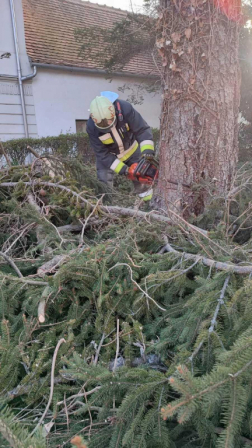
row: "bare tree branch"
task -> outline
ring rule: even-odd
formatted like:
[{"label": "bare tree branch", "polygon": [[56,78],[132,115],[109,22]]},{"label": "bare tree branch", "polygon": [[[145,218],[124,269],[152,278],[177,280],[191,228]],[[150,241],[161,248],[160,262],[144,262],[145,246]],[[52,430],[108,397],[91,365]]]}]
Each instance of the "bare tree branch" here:
[{"label": "bare tree branch", "polygon": [[198,260],[196,261],[201,262],[205,265],[209,267],[224,271],[233,272],[242,275],[252,274],[252,265],[250,265],[240,266],[229,263],[221,262],[197,255],[188,253],[183,253],[176,250],[172,248],[171,244],[166,244],[165,247],[166,248],[166,252],[171,252],[180,256],[183,255],[184,258],[188,260]]},{"label": "bare tree branch", "polygon": [[229,274],[225,280],[220,296],[218,300],[218,304],[217,304],[213,318],[211,322],[211,325],[208,331],[211,333],[214,331],[214,327],[215,327],[219,311],[222,304],[224,304],[224,295],[230,279],[230,275]]},{"label": "bare tree branch", "polygon": [[0,153],[1,151],[4,156],[6,160],[8,166],[11,167],[11,161],[8,156],[1,141],[0,142]]},{"label": "bare tree branch", "polygon": [[41,424],[44,419],[50,406],[53,397],[54,383],[54,373],[57,355],[59,349],[61,345],[61,344],[66,342],[64,338],[61,338],[58,342],[54,352],[52,363],[51,374],[51,379],[50,394],[48,402],[45,410],[38,423],[34,429],[31,434],[31,436],[35,433]]},{"label": "bare tree branch", "polygon": [[0,256],[2,256],[9,264],[15,271],[17,274],[19,278],[23,278],[23,276],[19,269],[14,262],[10,257],[6,255],[6,253],[0,251]]}]

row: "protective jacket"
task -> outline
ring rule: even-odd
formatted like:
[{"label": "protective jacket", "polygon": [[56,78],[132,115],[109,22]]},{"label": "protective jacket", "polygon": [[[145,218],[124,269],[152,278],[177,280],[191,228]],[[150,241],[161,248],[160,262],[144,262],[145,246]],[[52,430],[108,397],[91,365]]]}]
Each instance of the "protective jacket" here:
[{"label": "protective jacket", "polygon": [[116,111],[116,115],[117,119],[115,124],[108,132],[104,134],[96,127],[94,122],[90,116],[87,125],[87,132],[89,136],[91,146],[95,152],[98,168],[102,166],[106,168],[110,169],[119,174],[124,174],[127,167],[125,163],[135,152],[139,146],[142,154],[148,153],[153,154],[154,150],[153,136],[151,129],[139,113],[133,108],[131,104],[123,100],[116,100],[114,103]]}]

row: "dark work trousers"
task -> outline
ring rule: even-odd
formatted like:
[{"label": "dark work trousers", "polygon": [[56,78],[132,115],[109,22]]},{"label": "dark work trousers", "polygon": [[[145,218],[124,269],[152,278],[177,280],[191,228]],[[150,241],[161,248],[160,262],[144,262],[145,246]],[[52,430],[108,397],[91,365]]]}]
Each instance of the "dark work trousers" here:
[{"label": "dark work trousers", "polygon": [[[110,169],[105,167],[98,161],[96,162],[97,174],[98,180],[102,182],[107,184],[110,188],[113,188],[113,181],[115,173]],[[130,158],[124,162],[129,168],[133,163],[138,163],[141,157],[141,153],[140,148],[139,146],[138,148]],[[142,185],[138,182],[136,181],[132,181],[134,186],[134,190],[137,195],[145,190],[146,190],[146,186]]]}]

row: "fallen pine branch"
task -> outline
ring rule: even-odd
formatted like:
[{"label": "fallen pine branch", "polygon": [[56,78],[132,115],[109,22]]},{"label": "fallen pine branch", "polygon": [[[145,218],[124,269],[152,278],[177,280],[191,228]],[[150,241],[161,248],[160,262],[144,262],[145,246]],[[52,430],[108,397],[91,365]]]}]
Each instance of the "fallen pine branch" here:
[{"label": "fallen pine branch", "polygon": [[61,266],[64,261],[68,258],[70,254],[65,254],[61,255],[57,255],[55,256],[50,260],[48,261],[38,268],[37,273],[37,274],[39,277],[43,277],[47,274],[49,273],[50,274],[53,272],[55,272],[56,268]]},{"label": "fallen pine branch", "polygon": [[[239,436],[240,439],[244,444],[252,446],[252,440],[247,438],[243,436]],[[216,427],[215,429],[215,433],[220,435],[221,434],[226,430],[224,428]]]},{"label": "fallen pine branch", "polygon": [[76,225],[72,224],[68,224],[63,226],[57,227],[58,232],[60,233],[75,232],[79,232],[81,231],[83,226],[79,224]]},{"label": "fallen pine branch", "polygon": [[[208,333],[210,334],[213,332],[217,322],[217,319],[218,315],[221,305],[224,305],[224,296],[230,279],[230,275],[228,275],[225,280],[223,287],[221,291],[220,296],[217,301],[217,304],[214,315],[211,321],[211,325],[209,328]],[[192,362],[195,356],[197,355],[201,348],[204,343],[204,340],[202,340],[193,352],[191,356],[187,359]]]},{"label": "fallen pine branch", "polygon": [[1,274],[1,277],[4,279],[8,279],[8,280],[20,282],[25,283],[29,285],[46,286],[49,284],[46,282],[38,281],[34,280],[30,280],[29,278],[21,276],[23,277],[19,278],[21,277],[16,277],[14,276]]},{"label": "fallen pine branch", "polygon": [[[172,226],[175,222],[166,216],[151,212],[145,212],[138,210],[116,206],[99,206],[99,210],[109,213],[118,215],[123,216],[127,216],[137,218],[142,218],[146,220],[151,219],[155,221],[164,222]],[[50,182],[38,181],[33,182],[22,182],[24,185],[31,186],[41,185],[61,189],[70,193],[87,204],[93,209],[98,206],[96,204],[92,204],[80,194],[67,187],[63,185]],[[4,182],[0,184],[0,187],[14,187],[18,185],[18,182]],[[198,227],[188,223],[190,227],[200,232],[201,234],[206,236],[208,233],[207,231]]]},{"label": "fallen pine branch", "polygon": [[158,253],[161,253],[170,252],[180,256],[182,255],[184,259],[189,260],[195,260],[199,262],[201,261],[205,266],[219,270],[233,272],[242,275],[252,274],[252,265],[250,265],[240,266],[228,263],[216,261],[202,256],[188,253],[180,252],[176,250],[168,243],[161,249],[163,250]]},{"label": "fallen pine branch", "polygon": [[[161,215],[157,213],[151,212],[145,212],[138,210],[120,207],[118,206],[102,206],[101,209],[106,211],[110,213],[117,214],[121,216],[130,216],[136,218],[142,218],[146,220],[150,219],[155,221],[164,222],[170,225],[174,225],[174,221],[167,217],[168,216]],[[190,227],[196,230],[200,231],[200,233],[205,236],[209,233],[205,230],[191,224],[190,223]]]},{"label": "fallen pine branch", "polygon": [[14,187],[21,183],[28,186],[32,186],[34,187],[37,185],[41,185],[50,187],[54,188],[58,188],[68,192],[70,193],[79,199],[79,198],[84,202],[93,208],[95,205],[91,203],[87,200],[81,196],[82,195],[65,186],[60,184],[56,184],[52,182],[37,181],[33,182],[24,182],[20,181],[22,182],[4,182],[0,184],[0,187]]},{"label": "fallen pine branch", "polygon": [[217,322],[217,319],[218,315],[221,305],[224,305],[224,296],[230,279],[230,275],[228,275],[225,280],[220,296],[217,301],[217,304],[213,318],[211,321],[211,325],[208,331],[210,335],[213,332]]},{"label": "fallen pine branch", "polygon": [[23,276],[19,269],[16,265],[12,259],[3,252],[0,251],[0,256],[6,260],[10,266],[14,269],[17,274],[19,278],[23,278]]},{"label": "fallen pine branch", "polygon": [[[207,221],[213,230],[213,235],[201,230],[170,211],[154,210],[148,213],[134,209],[132,205],[124,205],[119,195],[114,204],[102,203],[94,195],[93,180],[87,176],[87,186],[83,176],[83,187],[78,188],[69,182],[42,179],[23,177],[32,184],[26,187],[22,182],[16,183],[17,187],[0,188],[0,192],[5,198],[0,219],[6,248],[22,230],[25,223],[35,219],[35,231],[7,252],[21,268],[26,280],[49,281],[48,286],[31,287],[7,280],[2,271],[1,303],[5,312],[2,324],[1,363],[6,367],[1,374],[1,388],[3,396],[11,389],[6,398],[22,423],[33,428],[40,421],[50,445],[69,443],[70,437],[79,429],[74,422],[87,421],[87,430],[93,446],[106,447],[112,440],[123,415],[124,422],[119,443],[136,423],[131,417],[137,407],[145,410],[141,415],[142,423],[132,433],[132,438],[143,432],[142,442],[148,444],[149,432],[145,422],[153,422],[152,430],[165,440],[166,431],[174,428],[174,419],[160,426],[160,410],[168,401],[170,406],[186,398],[185,409],[179,408],[181,424],[194,404],[204,400],[198,422],[203,424],[208,416],[204,411],[216,400],[216,419],[211,431],[225,431],[218,437],[222,443],[228,433],[226,447],[230,444],[231,423],[235,428],[234,445],[241,435],[250,436],[240,429],[250,411],[246,398],[248,393],[252,366],[251,345],[252,338],[246,327],[251,326],[248,311],[252,297],[249,291],[248,276],[231,275],[236,262],[239,269],[246,265],[252,272],[251,237],[248,245],[235,246],[225,233],[227,215],[222,218],[211,216]],[[67,337],[62,360],[58,351],[56,371],[52,372],[52,355],[58,339]],[[182,378],[181,393],[175,382],[181,383],[178,375],[168,384],[168,376],[183,362],[191,367],[191,372],[177,369]],[[241,424],[236,427],[236,409],[237,397],[247,409]],[[224,294],[229,280],[228,297],[235,312],[224,318]],[[197,434],[194,418],[188,417],[188,431],[204,443],[204,434]],[[222,260],[229,269],[222,272],[203,265],[202,260],[208,260],[214,268],[217,260]],[[59,233],[70,241],[57,256]],[[95,425],[100,423],[108,422],[108,433],[97,432]],[[161,253],[166,253],[168,241],[174,254],[161,257],[156,253],[163,246]],[[185,279],[186,273],[200,265],[195,282],[192,275]],[[174,444],[184,444],[184,433],[174,436]],[[231,406],[234,419],[223,420]],[[42,218],[31,208],[26,206],[28,201],[40,211]],[[86,234],[84,244],[79,244],[78,234]],[[57,272],[54,278],[38,278],[40,269],[42,275],[53,275]],[[49,256],[45,256],[46,245],[53,245]],[[225,379],[219,390],[215,388],[215,382]],[[240,330],[236,343],[232,328]],[[19,180],[11,174],[2,181]],[[224,357],[219,357],[221,350],[215,339],[219,339]],[[160,244],[162,233],[170,237]],[[27,261],[28,257],[35,257],[36,265]],[[40,222],[45,215],[50,227]],[[220,254],[227,249],[228,257],[222,259]],[[50,426],[56,422],[57,426],[49,435]],[[219,400],[220,394],[227,396],[227,401]],[[88,227],[94,227],[93,233],[85,232]],[[200,390],[210,385],[209,393]],[[29,410],[19,405],[28,402]],[[39,234],[44,243],[37,245]],[[76,180],[80,179],[76,164]],[[250,444],[249,439],[243,438],[243,443]],[[59,269],[62,261],[68,263]],[[87,205],[83,197],[93,204]],[[241,258],[248,262],[234,261]],[[197,370],[194,375],[194,360]],[[162,350],[162,358],[157,354]]]}]

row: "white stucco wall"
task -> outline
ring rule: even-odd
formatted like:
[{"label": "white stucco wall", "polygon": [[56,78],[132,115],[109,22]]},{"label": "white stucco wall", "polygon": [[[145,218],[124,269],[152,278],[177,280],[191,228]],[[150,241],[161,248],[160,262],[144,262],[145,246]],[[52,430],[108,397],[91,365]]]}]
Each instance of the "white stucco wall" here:
[{"label": "white stucco wall", "polygon": [[[38,75],[33,80],[33,91],[38,130],[38,136],[57,135],[61,133],[72,133],[76,132],[76,125],[75,120],[83,120],[88,119],[89,113],[88,109],[93,98],[104,90],[110,90],[119,93],[121,99],[127,100],[127,91],[123,94],[117,90],[126,84],[131,87],[140,82],[138,79],[116,77],[111,83],[100,75],[87,74],[79,72],[70,72],[62,70],[57,70],[38,68]],[[136,105],[135,107],[143,116],[150,126],[159,128],[160,104],[161,99],[160,94],[148,94],[147,91],[144,95],[144,101],[142,105]]]},{"label": "white stucco wall", "polygon": [[[24,138],[25,136],[21,103],[18,84],[16,82],[8,81],[0,81],[0,140],[4,141],[13,139]],[[32,85],[30,82],[25,84],[24,89],[26,109],[28,128],[29,136],[33,138],[37,137],[37,129],[33,96],[32,91]]]},{"label": "white stucco wall", "polygon": [[[14,41],[12,27],[10,5],[9,0],[0,0],[0,56],[5,53],[10,53],[10,57],[6,58],[0,59],[0,140],[4,141],[13,138],[21,138],[25,136],[19,87],[16,80],[8,78],[8,75],[17,76],[17,68]],[[22,76],[32,73],[32,69],[30,65],[28,57],[26,53],[22,5],[22,0],[14,0],[16,17],[19,47],[20,52],[19,54],[21,66]],[[24,85],[25,102],[26,106],[29,137],[37,137],[37,132],[36,121],[32,88],[32,83],[27,80]]]},{"label": "white stucco wall", "polygon": [[[0,74],[16,75],[17,73],[15,51],[12,27],[11,23],[11,19],[10,4],[9,0],[0,0],[0,56],[4,53],[9,52],[11,55],[9,59],[0,59]],[[32,71],[26,52],[24,32],[23,12],[22,5],[22,0],[14,0],[19,45],[22,74],[24,76],[31,73]]]},{"label": "white stucco wall", "polygon": [[[142,81],[138,79],[117,77],[111,83],[101,75],[79,72],[71,72],[64,70],[54,70],[46,68],[38,68],[37,76],[29,81],[24,81],[24,88],[29,136],[36,137],[53,136],[69,132],[76,133],[76,120],[87,120],[89,116],[89,105],[93,98],[103,90],[111,90],[119,93],[120,98],[128,100],[129,90],[124,94],[118,91],[118,87],[128,86],[133,87]],[[8,78],[8,75],[17,76],[17,69],[9,0],[0,0],[0,56],[4,53],[10,53],[10,58],[0,59],[0,140],[4,141],[14,138],[21,138],[25,136],[19,88],[17,80]],[[14,0],[20,53],[22,76],[29,74],[33,71],[26,52],[23,18],[22,0]],[[159,127],[160,105],[160,94],[155,95],[141,92],[144,97],[143,104],[135,106],[151,127]]]}]

